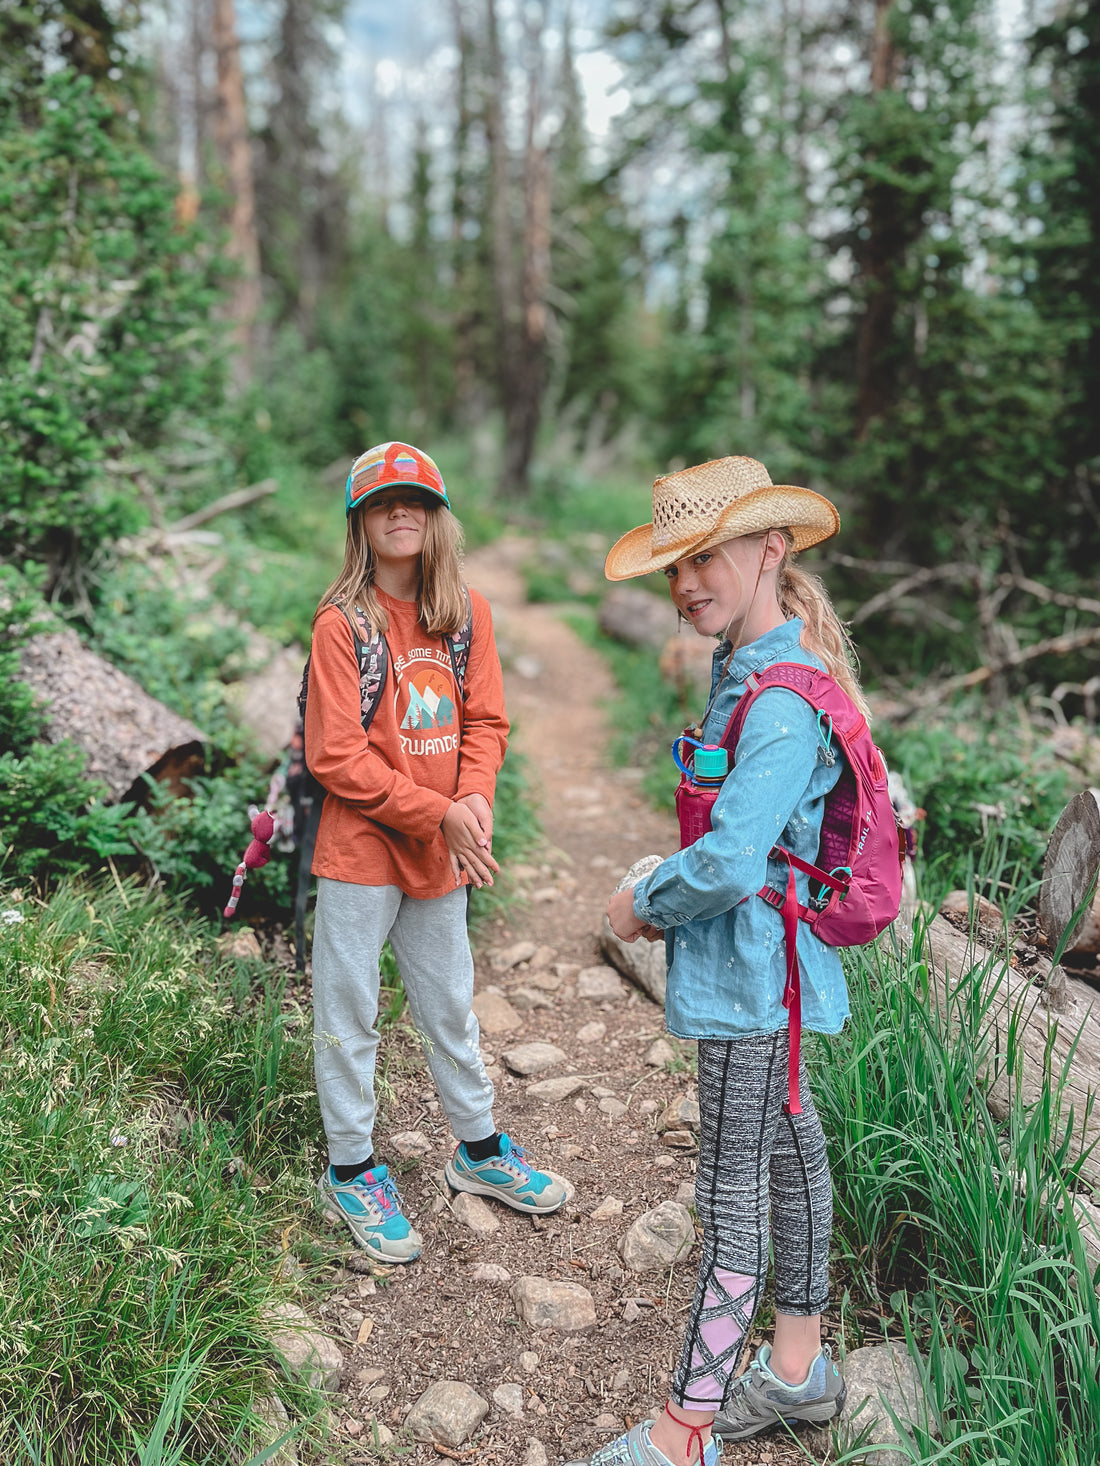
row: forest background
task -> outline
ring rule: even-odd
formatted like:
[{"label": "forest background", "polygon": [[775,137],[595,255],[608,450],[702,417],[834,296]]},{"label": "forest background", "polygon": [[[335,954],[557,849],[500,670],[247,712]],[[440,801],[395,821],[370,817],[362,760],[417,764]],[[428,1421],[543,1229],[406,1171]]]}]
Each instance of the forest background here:
[{"label": "forest background", "polygon": [[[302,1136],[314,1131],[303,1029],[276,977],[245,963],[224,976],[187,906],[219,907],[270,770],[227,693],[275,645],[302,641],[343,542],[340,490],[351,458],[372,442],[407,437],[438,458],[474,546],[511,527],[533,538],[529,594],[570,601],[592,635],[603,547],[648,515],[653,474],[731,451],[762,458],[775,481],[807,484],[837,499],[846,527],[838,544],[808,558],[853,624],[887,748],[924,808],[928,880],[1029,900],[1047,832],[1073,780],[1051,734],[1096,731],[1100,498],[1100,5],[1084,0],[781,0],[438,1],[428,27],[444,43],[396,71],[375,65],[339,0],[0,1],[0,869],[11,974],[3,1022],[35,1050],[3,1092],[4,1168],[27,1241],[10,1284],[0,1387],[7,1419],[28,1424],[27,1461],[104,1459],[140,1425],[146,1466],[158,1461],[148,1430],[196,1391],[208,1390],[213,1460],[243,1420],[265,1366],[254,1337],[272,1220],[237,1160],[302,1169]],[[207,736],[207,768],[181,793],[155,787],[112,804],[71,742],[51,742],[19,671],[23,644],[57,618]],[[188,1203],[150,1220],[184,1145],[157,1150],[158,1182],[110,1150],[120,1096],[143,1109],[168,1085],[188,1097]],[[626,734],[655,749],[688,708],[635,658],[608,647],[628,691]],[[625,105],[594,134],[582,84],[595,54],[614,63]],[[109,1298],[133,1359],[98,1351],[100,1303],[59,1323],[51,1299]],[[248,880],[245,915],[285,911],[289,865],[280,860]],[[96,989],[96,965],[125,967],[134,1006]],[[529,826],[514,765],[505,800],[517,845]],[[162,886],[186,904],[130,910],[134,892]],[[18,947],[21,912],[40,902],[39,946]],[[1064,1433],[1065,1400],[1051,1364],[1050,1439]],[[242,488],[246,502],[195,529],[194,519]],[[288,1407],[309,1418],[308,1392],[282,1389]],[[875,1212],[895,1261],[904,1234]],[[118,1412],[83,1413],[97,1387]],[[129,1279],[138,1234],[156,1243]],[[71,999],[69,1038],[59,1038],[61,990]],[[233,1329],[233,1369],[217,1351]],[[227,1277],[240,1295],[222,1318]]]}]

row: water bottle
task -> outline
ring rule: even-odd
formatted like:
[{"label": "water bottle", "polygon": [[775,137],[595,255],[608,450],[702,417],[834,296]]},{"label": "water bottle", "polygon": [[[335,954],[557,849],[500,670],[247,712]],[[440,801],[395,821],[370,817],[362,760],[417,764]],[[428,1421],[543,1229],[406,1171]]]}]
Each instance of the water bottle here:
[{"label": "water bottle", "polygon": [[[676,793],[676,807],[681,837],[681,848],[686,848],[710,831],[713,806],[728,771],[728,751],[720,745],[707,745],[685,735],[677,739],[672,746],[673,758],[682,775]],[[690,745],[693,750],[689,764],[684,762],[681,752],[683,745]]]}]

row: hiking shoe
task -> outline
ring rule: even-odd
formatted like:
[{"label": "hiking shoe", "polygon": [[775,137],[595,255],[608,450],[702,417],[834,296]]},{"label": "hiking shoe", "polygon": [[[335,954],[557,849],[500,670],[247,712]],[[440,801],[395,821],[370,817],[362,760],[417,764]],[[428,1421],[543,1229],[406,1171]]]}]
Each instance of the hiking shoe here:
[{"label": "hiking shoe", "polygon": [[[651,1442],[649,1432],[654,1422],[648,1420],[634,1425],[623,1435],[596,1449],[589,1457],[569,1462],[565,1466],[671,1466],[668,1457]],[[700,1460],[701,1466],[718,1466],[720,1455],[720,1444],[713,1438],[707,1442]]]},{"label": "hiking shoe", "polygon": [[463,1143],[459,1143],[445,1168],[446,1179],[453,1189],[494,1198],[521,1212],[544,1214],[557,1210],[566,1199],[566,1187],[561,1181],[533,1168],[521,1147],[514,1145],[506,1134],[501,1134],[499,1155],[475,1162],[469,1156]]},{"label": "hiking shoe", "polygon": [[713,1431],[726,1440],[743,1440],[782,1421],[789,1425],[801,1422],[823,1425],[839,1414],[845,1399],[846,1389],[843,1377],[831,1357],[831,1351],[827,1345],[814,1361],[807,1379],[803,1384],[791,1387],[770,1370],[771,1345],[763,1344],[748,1369],[733,1382],[730,1399],[713,1422]]},{"label": "hiking shoe", "polygon": [[385,1165],[378,1165],[347,1182],[338,1182],[330,1166],[317,1182],[326,1214],[346,1223],[359,1247],[377,1261],[388,1264],[412,1262],[421,1254],[421,1239],[403,1214],[401,1198]]}]

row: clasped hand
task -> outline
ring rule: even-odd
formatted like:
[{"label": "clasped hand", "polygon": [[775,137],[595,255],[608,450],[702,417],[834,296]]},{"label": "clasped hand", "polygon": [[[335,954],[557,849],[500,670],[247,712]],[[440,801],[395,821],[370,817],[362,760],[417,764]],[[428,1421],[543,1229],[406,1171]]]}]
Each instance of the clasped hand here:
[{"label": "clasped hand", "polygon": [[499,872],[499,866],[491,854],[493,823],[491,806],[483,795],[471,794],[453,802],[442,822],[441,827],[448,849],[452,872],[457,883],[464,869],[473,884],[479,888],[483,885],[493,886],[493,874]]},{"label": "clasped hand", "polygon": [[607,915],[613,932],[623,941],[633,943],[640,936],[653,943],[664,936],[663,931],[644,921],[635,914],[633,902],[633,888],[631,887],[613,895],[608,902]]}]

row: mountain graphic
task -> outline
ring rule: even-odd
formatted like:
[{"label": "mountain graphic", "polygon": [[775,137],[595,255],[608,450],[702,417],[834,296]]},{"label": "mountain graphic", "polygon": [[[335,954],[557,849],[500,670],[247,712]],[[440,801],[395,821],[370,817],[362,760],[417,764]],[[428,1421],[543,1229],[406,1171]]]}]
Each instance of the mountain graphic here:
[{"label": "mountain graphic", "polygon": [[440,696],[430,685],[421,690],[414,682],[410,682],[408,689],[409,695],[408,709],[401,725],[402,729],[413,729],[418,730],[448,727],[453,724],[455,716],[455,704],[447,695]]}]

